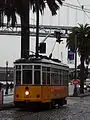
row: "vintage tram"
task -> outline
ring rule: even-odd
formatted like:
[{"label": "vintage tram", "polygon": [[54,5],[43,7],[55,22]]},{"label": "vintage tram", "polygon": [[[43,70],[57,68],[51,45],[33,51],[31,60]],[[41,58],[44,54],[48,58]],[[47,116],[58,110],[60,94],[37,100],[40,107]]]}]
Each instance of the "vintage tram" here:
[{"label": "vintage tram", "polygon": [[16,107],[21,107],[27,104],[27,103],[34,104],[34,103],[38,105],[45,104],[50,105],[53,107],[56,105],[54,104],[63,105],[67,103],[66,97],[68,96],[68,82],[69,68],[68,66],[64,64],[60,61],[56,59],[48,59],[50,58],[43,56],[39,56],[37,59],[35,56],[31,56],[27,59],[20,59],[15,61],[14,64],[14,84],[15,82],[14,89],[14,102]]}]

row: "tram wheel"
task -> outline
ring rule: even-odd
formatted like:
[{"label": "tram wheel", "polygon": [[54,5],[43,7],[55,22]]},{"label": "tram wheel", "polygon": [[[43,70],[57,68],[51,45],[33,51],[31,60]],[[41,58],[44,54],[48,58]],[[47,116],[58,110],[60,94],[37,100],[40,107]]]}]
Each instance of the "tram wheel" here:
[{"label": "tram wheel", "polygon": [[41,110],[45,110],[50,109],[52,108],[51,103],[42,103],[41,106]]},{"label": "tram wheel", "polygon": [[59,100],[61,101],[59,102],[58,103],[58,107],[62,107],[63,105],[67,104],[67,100],[64,98]]},{"label": "tram wheel", "polygon": [[51,108],[54,109],[56,108],[55,104],[56,106],[54,99],[51,103]]}]

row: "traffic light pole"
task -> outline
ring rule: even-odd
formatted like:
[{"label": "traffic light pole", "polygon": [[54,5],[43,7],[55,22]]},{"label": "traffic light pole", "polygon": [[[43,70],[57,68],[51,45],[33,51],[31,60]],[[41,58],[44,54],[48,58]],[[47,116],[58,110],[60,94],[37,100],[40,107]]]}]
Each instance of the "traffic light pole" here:
[{"label": "traffic light pole", "polygon": [[77,80],[77,35],[75,35],[75,80]]}]

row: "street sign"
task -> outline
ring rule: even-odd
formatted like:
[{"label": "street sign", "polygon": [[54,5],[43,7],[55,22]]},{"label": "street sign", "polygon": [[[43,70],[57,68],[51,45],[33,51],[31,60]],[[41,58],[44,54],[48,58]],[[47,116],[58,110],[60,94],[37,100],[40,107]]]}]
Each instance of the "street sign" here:
[{"label": "street sign", "polygon": [[68,63],[70,64],[74,64],[74,56],[75,52],[71,50],[68,50]]}]

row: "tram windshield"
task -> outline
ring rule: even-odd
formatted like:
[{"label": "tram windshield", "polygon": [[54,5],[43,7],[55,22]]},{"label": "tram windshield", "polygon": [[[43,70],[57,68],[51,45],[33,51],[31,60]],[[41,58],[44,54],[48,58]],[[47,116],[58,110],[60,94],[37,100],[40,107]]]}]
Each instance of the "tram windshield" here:
[{"label": "tram windshield", "polygon": [[22,79],[23,79],[22,83],[25,84],[32,84],[32,65],[23,65],[23,70],[22,74],[23,72],[23,76]]},{"label": "tram windshield", "polygon": [[40,69],[41,71],[41,66],[39,65],[35,65],[34,68],[34,84],[40,84],[40,78],[41,80],[40,76],[40,71],[41,73]]},{"label": "tram windshield", "polygon": [[23,70],[23,84],[32,84],[32,70]]}]

